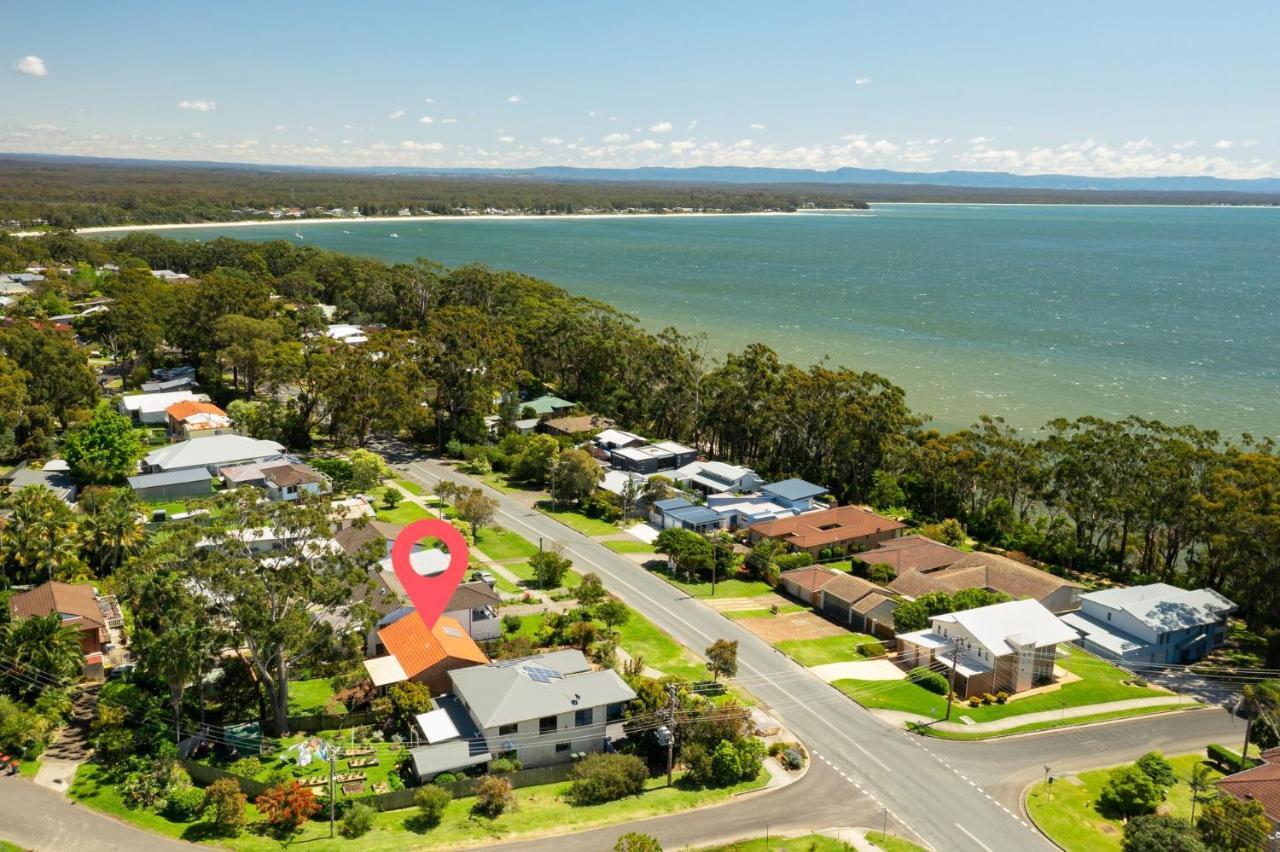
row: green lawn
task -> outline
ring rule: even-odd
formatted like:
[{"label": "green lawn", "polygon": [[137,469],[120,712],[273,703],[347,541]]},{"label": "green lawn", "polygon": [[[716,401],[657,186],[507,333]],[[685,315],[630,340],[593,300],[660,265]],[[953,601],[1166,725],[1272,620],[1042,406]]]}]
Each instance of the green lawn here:
[{"label": "green lawn", "polygon": [[494,577],[499,591],[511,594],[519,594],[524,591],[509,580],[504,576],[489,568],[477,564],[472,566],[474,570],[487,570]]},{"label": "green lawn", "polygon": [[845,852],[854,848],[841,841],[823,835],[811,834],[803,836],[790,838],[782,837],[760,837],[712,847],[703,847],[698,852]]},{"label": "green lawn", "polygon": [[[533,589],[537,587],[534,581],[534,571],[528,562],[523,561],[519,562],[507,563],[502,566],[528,584],[527,588]],[[565,575],[562,587],[568,589],[576,588],[581,583],[581,576],[570,568]]]},{"label": "green lawn", "polygon": [[[1058,779],[1051,785],[1051,800],[1043,782],[1032,787],[1026,798],[1027,809],[1036,825],[1057,844],[1070,852],[1093,852],[1097,850],[1121,850],[1124,829],[1120,820],[1109,818],[1098,812],[1095,803],[1110,773],[1110,768],[1082,772],[1076,778]],[[1196,764],[1202,762],[1202,755],[1192,754],[1170,759],[1176,773],[1182,780],[1168,791],[1167,799],[1161,809],[1185,820],[1190,817],[1191,791],[1185,782]],[[1215,770],[1214,777],[1221,777]]]},{"label": "green lawn", "polygon": [[867,841],[877,848],[883,849],[887,852],[925,852],[924,848],[914,843],[899,837],[888,835],[875,831],[869,831],[866,835]]},{"label": "green lawn", "polygon": [[514,485],[510,483],[504,474],[493,472],[483,475],[469,474],[473,479],[478,479],[491,487],[504,493],[518,493],[530,491],[540,491],[541,489],[531,486]]},{"label": "green lawn", "polygon": [[1065,719],[1053,719],[1019,726],[991,733],[976,733],[940,731],[927,727],[920,730],[924,733],[935,738],[962,741],[980,741],[1021,734],[1037,732],[1059,728],[1105,722],[1163,713],[1197,709],[1202,705],[1186,703],[1184,704],[1134,708]]},{"label": "green lawn", "polygon": [[588,517],[580,512],[565,508],[553,510],[551,501],[541,501],[536,505],[539,510],[550,517],[583,534],[591,537],[613,535],[621,531],[616,525],[603,520]]},{"label": "green lawn", "polygon": [[518,535],[500,527],[483,527],[476,537],[475,546],[491,559],[498,561],[518,558],[527,559],[538,553],[538,547]]},{"label": "green lawn", "polygon": [[[734,578],[718,578],[715,588],[715,596],[727,598],[754,597],[769,594],[774,590],[764,581]],[[651,569],[655,574],[674,586],[694,597],[712,597],[712,584],[709,580],[704,582],[689,582],[682,576],[670,570],[664,560]]]},{"label": "green lawn", "polygon": [[[209,838],[201,823],[187,824],[173,822],[156,814],[128,809],[115,788],[104,784],[100,768],[91,763],[80,767],[70,795],[83,804],[159,834],[206,842],[237,850],[282,849],[293,845],[314,852],[371,852],[388,849],[488,845],[500,841],[564,833],[681,812],[728,799],[736,793],[756,789],[768,782],[764,771],[757,779],[719,790],[690,790],[665,786],[665,778],[651,779],[645,794],[598,806],[576,807],[561,798],[568,782],[515,790],[517,808],[493,820],[472,816],[473,798],[462,798],[450,804],[439,826],[430,829],[420,828],[412,820],[416,813],[415,808],[376,814],[373,830],[358,839],[328,838],[329,828],[325,821],[308,821],[297,834],[283,841],[248,830],[236,838]],[[250,806],[247,818],[252,822],[257,819],[256,809]]]},{"label": "green lawn", "polygon": [[288,710],[291,715],[301,715],[323,713],[330,699],[335,694],[327,679],[318,679],[291,681],[289,685],[289,697]]},{"label": "green lawn", "polygon": [[[963,701],[952,709],[953,718],[963,715],[979,723],[1030,713],[1140,698],[1171,696],[1167,691],[1146,687],[1131,686],[1123,683],[1131,675],[1077,648],[1069,647],[1070,657],[1058,659],[1060,666],[1081,676],[1081,680],[1066,684],[1057,690],[1010,702],[1004,705],[992,704],[973,708]],[[944,701],[941,697],[907,681],[892,682],[843,680],[833,684],[866,707],[898,710],[936,717]]]},{"label": "green lawn", "polygon": [[803,640],[787,640],[776,643],[775,647],[794,659],[803,666],[810,667],[830,663],[863,660],[868,659],[858,653],[858,645],[880,641],[871,636],[859,633],[850,633],[845,635]]},{"label": "green lawn", "polygon": [[22,846],[20,847],[7,841],[0,840],[0,852],[23,852]]},{"label": "green lawn", "polygon": [[429,517],[429,513],[424,510],[420,505],[403,499],[395,509],[387,509],[379,498],[377,505],[376,516],[378,520],[398,525],[404,526],[421,519]]},{"label": "green lawn", "polygon": [[618,645],[634,657],[642,655],[645,664],[670,675],[678,675],[693,681],[705,680],[710,677],[705,665],[665,633],[633,610],[629,621],[619,630]]},{"label": "green lawn", "polygon": [[22,761],[20,762],[19,773],[20,777],[33,778],[37,774],[41,764],[39,758]]},{"label": "green lawn", "polygon": [[652,554],[656,552],[653,545],[642,541],[631,539],[633,540],[613,540],[603,542],[605,546],[617,553],[626,554]]},{"label": "green lawn", "polygon": [[[761,618],[772,618],[777,616],[769,609],[748,609],[744,610],[738,610],[722,611],[723,615],[732,620],[745,620]],[[799,604],[786,604],[780,606],[777,615],[781,615],[803,611],[809,608]]]},{"label": "green lawn", "polygon": [[424,492],[423,486],[403,478],[396,478],[394,482],[409,493],[415,496],[421,496]]}]

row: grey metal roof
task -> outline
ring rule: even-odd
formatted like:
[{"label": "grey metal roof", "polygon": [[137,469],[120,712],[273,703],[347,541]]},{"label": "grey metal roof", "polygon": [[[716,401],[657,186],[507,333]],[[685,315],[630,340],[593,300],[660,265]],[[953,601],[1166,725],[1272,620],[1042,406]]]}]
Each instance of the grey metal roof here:
[{"label": "grey metal roof", "polygon": [[455,696],[445,695],[435,699],[437,706],[446,712],[459,735],[457,739],[453,739],[413,749],[410,753],[413,759],[416,773],[421,777],[429,776],[486,762],[492,758],[484,738],[465,708]]},{"label": "grey metal roof", "polygon": [[582,653],[575,650],[563,650],[542,655],[453,670],[449,673],[453,684],[453,692],[463,700],[480,726],[486,729],[527,720],[635,699],[635,692],[612,670],[593,671]]},{"label": "grey metal roof", "polygon": [[653,505],[655,509],[664,512],[668,512],[675,509],[691,506],[690,501],[682,497],[674,497],[661,500],[655,501]]},{"label": "grey metal roof", "polygon": [[719,514],[712,510],[702,506],[691,505],[686,507],[667,511],[666,514],[671,517],[690,524],[699,525],[718,522],[722,519]]},{"label": "grey metal roof", "polygon": [[127,479],[129,486],[135,490],[154,487],[190,483],[202,481],[210,482],[212,478],[206,468],[191,468],[158,473],[135,475]]},{"label": "grey metal roof", "polygon": [[799,500],[817,497],[827,493],[828,489],[808,482],[798,478],[791,478],[762,486],[761,490],[788,500]]}]

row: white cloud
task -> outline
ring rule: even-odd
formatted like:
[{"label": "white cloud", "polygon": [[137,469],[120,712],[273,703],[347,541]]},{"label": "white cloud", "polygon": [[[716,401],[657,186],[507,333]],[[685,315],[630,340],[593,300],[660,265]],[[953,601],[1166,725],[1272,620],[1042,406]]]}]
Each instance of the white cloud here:
[{"label": "white cloud", "polygon": [[540,140],[543,144],[552,145],[559,145],[563,144],[563,139],[559,137],[551,136],[549,137],[544,137]]},{"label": "white cloud", "polygon": [[969,140],[969,144],[976,146],[984,146],[994,141],[994,138],[980,135],[974,137]]},{"label": "white cloud", "polygon": [[670,132],[673,128],[671,121],[662,121],[650,126],[649,131],[655,133],[665,133]]},{"label": "white cloud", "polygon": [[435,119],[430,116],[423,116],[418,119],[418,123],[426,124],[430,124],[434,123]]},{"label": "white cloud", "polygon": [[630,140],[630,134],[626,133],[612,133],[605,136],[602,141],[607,144],[617,144],[626,142]]},{"label": "white cloud", "polygon": [[27,125],[25,129],[35,132],[48,133],[58,133],[65,132],[65,128],[55,125],[47,123],[36,123],[38,124]]},{"label": "white cloud", "polygon": [[274,126],[274,130],[278,131],[282,131],[286,129],[284,124],[278,124]]},{"label": "white cloud", "polygon": [[868,86],[871,82],[871,77],[859,77],[854,80],[856,86]]},{"label": "white cloud", "polygon": [[1223,150],[1232,148],[1235,144],[1233,140],[1225,139],[1220,139],[1214,143],[1213,148]]},{"label": "white cloud", "polygon": [[653,151],[660,150],[663,146],[655,140],[646,139],[635,143],[629,147],[633,150],[642,151]]},{"label": "white cloud", "polygon": [[687,126],[689,130],[695,129],[699,121],[695,120],[691,120]]},{"label": "white cloud", "polygon": [[439,151],[443,150],[445,146],[439,142],[417,142],[410,140],[405,140],[400,143],[400,149],[407,151]]},{"label": "white cloud", "polygon": [[682,141],[673,141],[668,145],[672,151],[679,154],[683,154],[696,148],[698,144],[693,140],[684,140]]},{"label": "white cloud", "polygon": [[431,104],[435,102],[433,97],[425,97],[424,99],[424,103]]},{"label": "white cloud", "polygon": [[1174,143],[1170,146],[1175,150],[1184,150],[1193,147],[1198,143],[1193,139],[1189,139]]},{"label": "white cloud", "polygon": [[498,136],[499,141],[505,143],[511,143],[515,142],[515,137],[508,135]]},{"label": "white cloud", "polygon": [[397,120],[401,118],[405,115],[405,110],[399,109],[392,112],[387,117],[392,120]]},{"label": "white cloud", "polygon": [[29,55],[21,58],[14,62],[12,66],[13,70],[26,75],[38,77],[43,77],[49,74],[43,59],[37,56]]},{"label": "white cloud", "polygon": [[521,102],[522,96],[518,94],[510,96],[507,99],[508,102],[513,104]]},{"label": "white cloud", "polygon": [[1255,147],[1258,143],[1258,139],[1246,139],[1241,142],[1242,147]]},{"label": "white cloud", "polygon": [[211,112],[216,111],[218,105],[215,100],[203,99],[190,99],[180,101],[177,106],[183,110],[201,112]]},{"label": "white cloud", "polygon": [[448,117],[441,120],[441,124],[457,124],[457,118]]},{"label": "white cloud", "polygon": [[758,123],[752,123],[748,125],[750,129],[757,130],[761,130],[765,129],[765,124],[756,122]]}]

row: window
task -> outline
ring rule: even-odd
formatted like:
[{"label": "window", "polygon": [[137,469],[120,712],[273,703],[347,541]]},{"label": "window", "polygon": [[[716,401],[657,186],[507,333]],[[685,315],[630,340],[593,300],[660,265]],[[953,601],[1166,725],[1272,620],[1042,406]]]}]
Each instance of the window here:
[{"label": "window", "polygon": [[566,742],[562,742],[555,745],[555,753],[564,753],[569,751],[570,747],[570,743]]},{"label": "window", "polygon": [[505,736],[517,734],[518,728],[518,723],[513,723],[511,724],[501,725],[499,728],[499,736]]},{"label": "window", "polygon": [[581,727],[591,725],[594,720],[594,708],[583,709],[577,710],[575,714],[575,727]]},{"label": "window", "polygon": [[542,717],[539,721],[539,734],[545,734],[557,731],[557,716],[552,716]]},{"label": "window", "polygon": [[607,705],[606,710],[606,720],[611,722],[621,720],[623,717],[626,706],[626,701]]}]

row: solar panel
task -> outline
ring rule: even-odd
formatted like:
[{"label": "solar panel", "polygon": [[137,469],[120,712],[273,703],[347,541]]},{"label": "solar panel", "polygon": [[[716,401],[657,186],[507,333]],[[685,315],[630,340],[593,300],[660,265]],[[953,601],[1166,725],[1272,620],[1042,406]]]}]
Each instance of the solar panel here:
[{"label": "solar panel", "polygon": [[531,679],[539,683],[549,683],[554,679],[562,679],[563,675],[558,671],[543,666],[533,665],[525,665],[520,668]]}]

